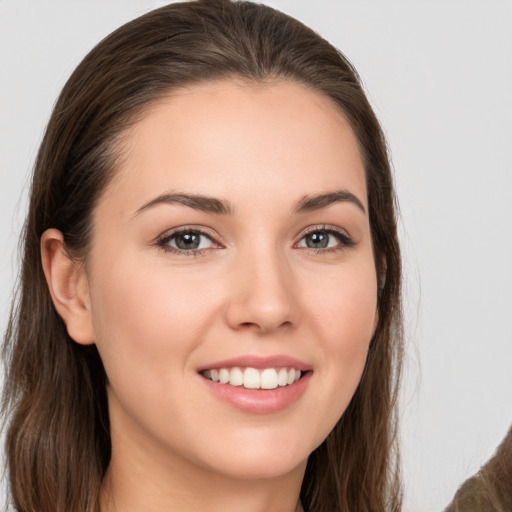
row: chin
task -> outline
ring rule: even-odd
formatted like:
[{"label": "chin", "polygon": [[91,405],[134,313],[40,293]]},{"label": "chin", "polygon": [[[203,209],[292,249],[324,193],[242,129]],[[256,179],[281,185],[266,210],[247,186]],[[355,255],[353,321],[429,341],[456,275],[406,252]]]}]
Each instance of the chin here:
[{"label": "chin", "polygon": [[290,434],[285,436],[276,433],[269,437],[257,435],[251,440],[249,435],[245,439],[227,440],[219,444],[220,450],[209,451],[207,462],[203,459],[211,470],[237,479],[248,480],[260,480],[280,478],[297,471],[304,471],[309,455],[323,439],[316,442],[305,442],[306,436],[297,435],[295,440]]},{"label": "chin", "polygon": [[235,479],[255,481],[260,480],[273,480],[285,477],[290,474],[298,471],[303,472],[306,466],[307,458],[302,459],[298,457],[283,458],[277,461],[274,457],[265,459],[261,456],[250,458],[237,458],[212,468],[215,472]]}]

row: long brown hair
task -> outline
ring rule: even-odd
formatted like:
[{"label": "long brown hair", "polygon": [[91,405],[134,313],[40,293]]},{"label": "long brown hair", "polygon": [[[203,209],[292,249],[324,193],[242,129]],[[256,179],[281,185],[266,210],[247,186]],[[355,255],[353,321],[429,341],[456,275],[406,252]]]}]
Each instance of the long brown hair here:
[{"label": "long brown hair", "polygon": [[401,507],[401,491],[396,440],[396,407],[402,345],[400,288],[401,269],[392,178],[384,135],[363,91],[357,72],[343,55],[320,36],[296,20],[264,5],[225,0],[203,0],[168,5],[127,23],[104,39],[87,55],[68,80],[54,108],[35,163],[28,214],[23,233],[23,259],[19,289],[14,301],[4,343],[6,369],[2,411],[7,419],[6,452],[13,506],[21,512],[97,512],[97,495],[110,458],[110,441],[105,372],[96,348],[73,343],[52,304],[40,263],[40,237],[48,227],[62,231],[68,252],[76,258],[85,259],[91,234],[91,216],[99,197],[115,171],[121,151],[117,142],[124,130],[138,119],[149,106],[177,87],[231,77],[256,82],[278,79],[295,80],[334,100],[352,126],[360,146],[366,170],[370,222],[379,283],[379,319],[360,384],[346,412],[326,440],[310,456],[301,492],[303,507],[311,512],[399,511]]}]

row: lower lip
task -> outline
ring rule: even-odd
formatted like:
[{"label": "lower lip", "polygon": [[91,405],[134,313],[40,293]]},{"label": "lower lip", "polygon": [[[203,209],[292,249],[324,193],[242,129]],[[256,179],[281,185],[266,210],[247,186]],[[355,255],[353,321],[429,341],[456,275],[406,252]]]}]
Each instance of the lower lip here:
[{"label": "lower lip", "polygon": [[307,387],[312,374],[312,372],[307,372],[295,383],[285,386],[269,390],[258,389],[258,390],[247,389],[242,386],[232,386],[228,384],[221,384],[210,380],[200,376],[210,391],[219,399],[244,412],[256,414],[268,414],[277,412],[285,409],[300,399]]}]

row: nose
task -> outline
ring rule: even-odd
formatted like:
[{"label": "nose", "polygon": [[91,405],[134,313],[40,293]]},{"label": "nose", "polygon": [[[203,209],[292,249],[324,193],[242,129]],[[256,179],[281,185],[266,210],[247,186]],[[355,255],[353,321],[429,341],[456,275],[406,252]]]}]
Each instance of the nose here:
[{"label": "nose", "polygon": [[279,328],[295,325],[298,313],[297,302],[298,291],[290,263],[276,251],[257,252],[250,255],[241,255],[235,264],[236,268],[233,277],[226,314],[227,322],[231,328],[238,330],[245,329],[253,330],[261,334],[269,333]]}]

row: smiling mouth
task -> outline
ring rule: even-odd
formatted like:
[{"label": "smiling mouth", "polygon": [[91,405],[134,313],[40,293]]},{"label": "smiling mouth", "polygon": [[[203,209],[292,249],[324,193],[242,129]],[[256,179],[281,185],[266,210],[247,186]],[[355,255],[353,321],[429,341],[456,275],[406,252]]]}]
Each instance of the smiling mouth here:
[{"label": "smiling mouth", "polygon": [[296,382],[300,379],[302,374],[301,370],[293,368],[272,368],[258,369],[250,367],[241,368],[241,367],[208,369],[201,372],[201,375],[208,380],[222,384],[249,389],[259,389],[268,390],[290,385]]}]

